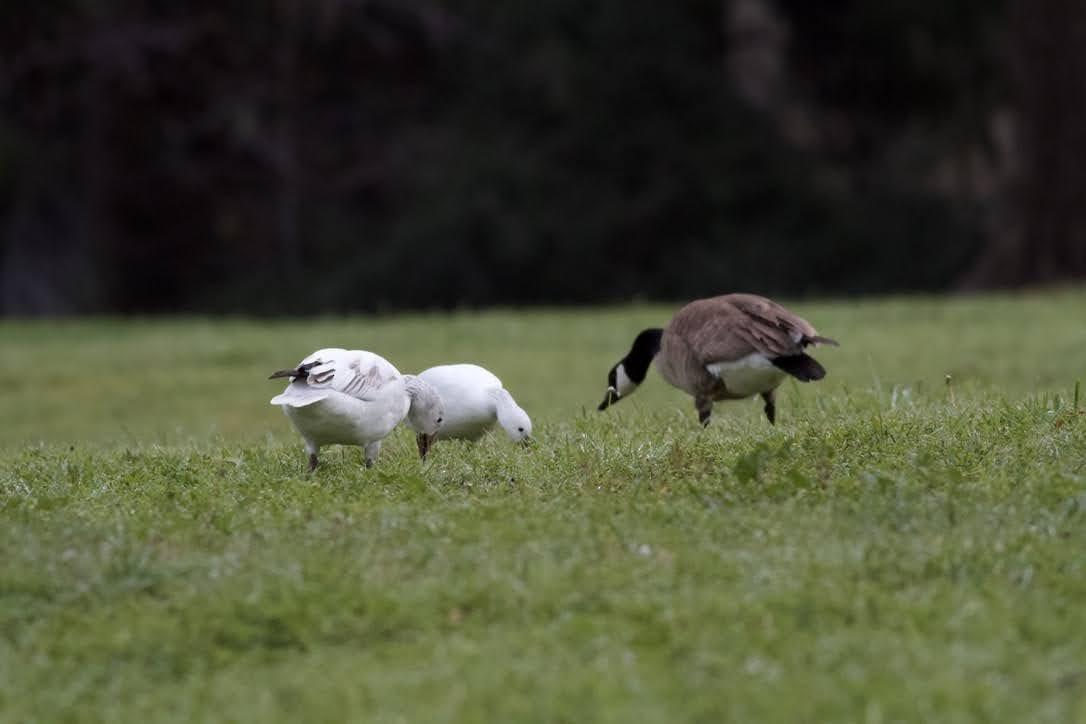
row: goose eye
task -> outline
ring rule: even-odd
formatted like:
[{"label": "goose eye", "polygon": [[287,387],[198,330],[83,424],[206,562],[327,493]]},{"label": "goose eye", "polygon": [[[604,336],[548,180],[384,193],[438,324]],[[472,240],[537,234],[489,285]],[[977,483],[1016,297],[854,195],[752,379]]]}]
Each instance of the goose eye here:
[{"label": "goose eye", "polygon": [[522,427],[518,427],[518,431],[520,432],[524,432],[524,428]]},{"label": "goose eye", "polygon": [[437,418],[437,423],[441,423],[443,420],[442,416]]}]

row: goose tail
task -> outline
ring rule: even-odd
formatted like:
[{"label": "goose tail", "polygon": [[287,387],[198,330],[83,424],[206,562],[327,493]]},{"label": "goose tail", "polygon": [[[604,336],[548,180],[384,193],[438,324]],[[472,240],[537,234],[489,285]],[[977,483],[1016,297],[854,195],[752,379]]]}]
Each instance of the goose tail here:
[{"label": "goose tail", "polygon": [[825,377],[826,371],[818,361],[808,355],[802,354],[783,356],[771,359],[772,364],[800,381],[806,382],[820,380]]},{"label": "goose tail", "polygon": [[329,395],[328,390],[315,390],[309,387],[303,382],[295,382],[288,386],[284,392],[272,398],[269,404],[280,406],[286,406],[298,408],[307,406],[326,399]]}]

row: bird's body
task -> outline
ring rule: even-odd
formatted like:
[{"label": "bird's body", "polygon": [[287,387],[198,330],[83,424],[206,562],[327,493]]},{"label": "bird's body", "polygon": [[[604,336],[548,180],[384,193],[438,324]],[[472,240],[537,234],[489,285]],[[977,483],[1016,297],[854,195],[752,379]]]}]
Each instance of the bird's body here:
[{"label": "bird's body", "polygon": [[435,389],[442,399],[445,411],[444,420],[439,434],[440,438],[476,440],[497,424],[515,441],[525,440],[531,433],[531,421],[504,388],[500,379],[485,368],[472,364],[454,364],[431,367],[417,376]]},{"label": "bird's body", "polygon": [[679,310],[664,329],[646,329],[637,338],[629,354],[612,368],[607,395],[600,410],[629,394],[644,380],[649,364],[654,361],[661,376],[669,383],[694,397],[700,420],[704,423],[709,419],[713,402],[761,395],[765,401],[765,412],[771,423],[775,420],[775,390],[789,374],[802,381],[822,379],[825,369],[804,351],[809,345],[838,344],[833,340],[819,336],[811,324],[767,298],[748,294],[731,294],[694,301]]},{"label": "bird's body", "polygon": [[368,351],[326,348],[309,355],[295,368],[274,373],[271,378],[289,377],[290,382],[285,390],[270,401],[274,405],[280,406],[304,440],[310,461],[310,469],[315,468],[320,446],[335,444],[358,445],[364,447],[367,465],[372,465],[377,458],[382,440],[411,412],[415,395],[412,378],[403,375],[383,357]]}]

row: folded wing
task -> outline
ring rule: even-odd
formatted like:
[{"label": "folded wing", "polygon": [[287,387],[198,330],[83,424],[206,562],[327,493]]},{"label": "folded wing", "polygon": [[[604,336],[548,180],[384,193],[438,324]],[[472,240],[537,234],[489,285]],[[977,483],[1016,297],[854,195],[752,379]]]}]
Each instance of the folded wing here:
[{"label": "folded wing", "polygon": [[271,400],[271,404],[301,407],[324,399],[333,393],[341,393],[366,402],[375,400],[389,383],[399,378],[399,373],[391,364],[377,355],[366,351],[330,348],[320,350],[308,356],[294,369],[276,373],[276,376],[289,376],[291,381],[285,391]]},{"label": "folded wing", "polygon": [[811,324],[768,299],[752,295],[734,294],[702,300],[689,306],[690,311],[675,330],[688,340],[691,348],[698,351],[704,364],[741,359],[751,354],[758,353],[771,359],[801,355],[806,347],[813,344],[837,344],[832,340],[819,336]]}]

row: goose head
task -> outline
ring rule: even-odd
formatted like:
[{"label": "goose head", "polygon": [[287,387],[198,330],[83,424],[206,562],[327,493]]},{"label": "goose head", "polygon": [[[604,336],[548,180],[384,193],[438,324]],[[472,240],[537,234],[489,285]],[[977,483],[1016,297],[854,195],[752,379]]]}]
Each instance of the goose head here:
[{"label": "goose head", "polygon": [[408,375],[405,379],[410,405],[407,416],[407,423],[416,433],[416,440],[420,458],[424,459],[433,442],[442,423],[445,413],[443,401],[435,389],[429,384],[417,377]]},{"label": "goose head", "polygon": [[496,410],[498,423],[513,442],[527,443],[530,439],[532,428],[531,420],[526,412],[516,403],[508,392],[503,389],[497,392],[497,401]]},{"label": "goose head", "polygon": [[642,331],[635,339],[628,354],[612,367],[608,374],[608,386],[603,400],[597,408],[601,411],[620,400],[633,393],[646,377],[649,366],[659,350],[663,329],[651,328]]}]

